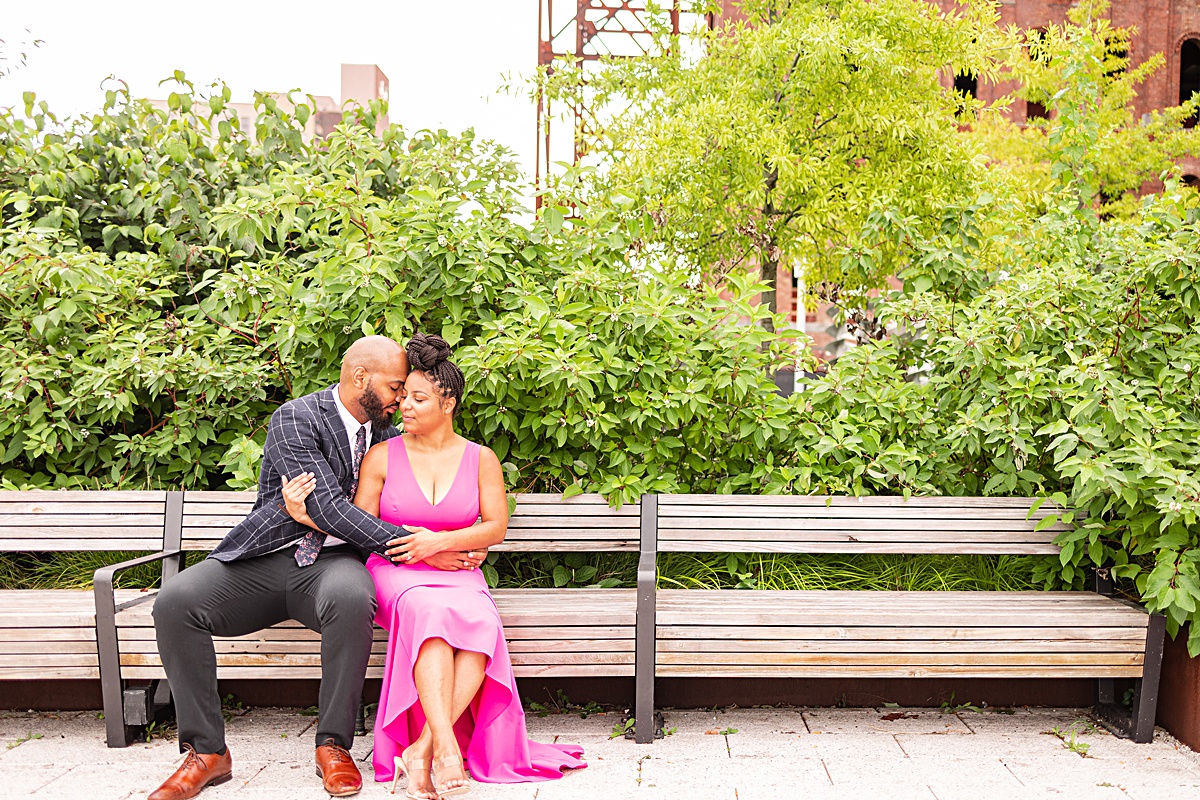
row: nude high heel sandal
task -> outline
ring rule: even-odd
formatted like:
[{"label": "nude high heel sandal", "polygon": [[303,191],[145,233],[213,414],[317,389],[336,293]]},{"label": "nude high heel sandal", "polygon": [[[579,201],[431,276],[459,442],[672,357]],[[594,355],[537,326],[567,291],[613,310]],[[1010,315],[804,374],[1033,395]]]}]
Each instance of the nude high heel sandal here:
[{"label": "nude high heel sandal", "polygon": [[[434,787],[439,797],[446,797],[464,794],[470,791],[471,787],[467,784],[447,788],[444,783],[439,785],[435,777]],[[435,762],[435,766],[440,770],[444,765],[457,766],[463,771],[465,779],[466,773],[461,755],[445,757]]]},{"label": "nude high heel sandal", "polygon": [[[424,759],[413,759],[410,763],[406,764],[401,754],[394,757],[394,776],[390,793],[395,794],[398,781],[401,776],[410,776],[414,772],[430,772],[430,762]],[[412,788],[406,787],[405,797],[411,800],[437,800],[439,794],[435,793],[424,795],[412,794]]]}]

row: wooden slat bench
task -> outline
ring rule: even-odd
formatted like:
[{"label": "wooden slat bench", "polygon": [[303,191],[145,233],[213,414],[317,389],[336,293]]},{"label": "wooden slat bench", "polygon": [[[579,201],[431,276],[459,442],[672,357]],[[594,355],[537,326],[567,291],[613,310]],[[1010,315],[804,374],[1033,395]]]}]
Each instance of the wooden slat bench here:
[{"label": "wooden slat bench", "polygon": [[[161,549],[166,493],[134,491],[0,491],[0,552],[21,553],[108,551],[151,551]],[[95,679],[99,677],[95,623],[95,606],[91,590],[15,590],[0,590],[0,680]]]},{"label": "wooden slat bench", "polygon": [[[1132,604],[1093,592],[969,592],[661,590],[656,593],[656,677],[1085,677],[1098,679],[1097,713],[1121,733],[1142,743],[1152,740],[1165,619]],[[1029,515],[1032,500],[1011,498],[894,498],[668,495],[643,498],[643,513],[655,518],[657,552],[737,553],[1058,554],[1052,540],[1063,527],[1059,522],[1037,532],[1035,526],[1053,507]],[[1113,678],[1131,678],[1138,681],[1131,714],[1113,703]]]},{"label": "wooden slat bench", "polygon": [[[253,505],[254,493],[188,492],[170,495],[166,537],[158,554],[97,572],[95,585],[106,720],[109,746],[125,746],[131,725],[146,724],[155,691],[164,700],[163,687],[125,691],[126,681],[161,681],[165,677],[157,650],[151,613],[156,592],[111,592],[112,575],[135,563],[162,559],[166,581],[176,573],[183,551],[210,551]],[[492,592],[504,623],[515,674],[519,677],[634,676],[638,592],[633,589],[503,589]],[[614,510],[597,495],[583,495],[564,500],[557,495],[519,494],[505,541],[495,550],[526,552],[639,552],[641,545],[640,515],[637,503]],[[244,637],[220,638],[216,641],[219,678],[320,678],[319,636],[293,621]],[[377,628],[367,677],[382,677],[386,647],[386,632]],[[640,573],[646,585],[640,595],[648,603],[653,593],[653,554],[642,556]],[[647,654],[652,653],[652,627],[643,632]]]}]

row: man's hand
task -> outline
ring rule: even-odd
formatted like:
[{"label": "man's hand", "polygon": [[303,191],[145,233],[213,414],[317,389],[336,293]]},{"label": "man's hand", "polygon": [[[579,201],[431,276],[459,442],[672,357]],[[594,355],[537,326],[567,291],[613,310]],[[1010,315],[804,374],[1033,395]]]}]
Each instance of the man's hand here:
[{"label": "man's hand", "polygon": [[443,551],[425,559],[424,563],[441,570],[454,571],[461,569],[474,570],[482,564],[487,554],[487,549],[468,551]]},{"label": "man's hand", "polygon": [[286,505],[286,509],[291,517],[298,522],[309,527],[314,527],[313,523],[306,510],[305,501],[315,488],[316,482],[314,474],[309,471],[298,475],[293,479],[283,476],[282,494]]}]

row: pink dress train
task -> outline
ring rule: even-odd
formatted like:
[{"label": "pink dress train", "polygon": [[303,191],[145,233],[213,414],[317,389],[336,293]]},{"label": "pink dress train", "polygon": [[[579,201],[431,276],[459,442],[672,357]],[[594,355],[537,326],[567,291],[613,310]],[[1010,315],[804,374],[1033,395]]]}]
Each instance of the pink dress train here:
[{"label": "pink dress train", "polygon": [[[561,778],[564,769],[585,767],[580,746],[542,744],[529,739],[498,611],[480,570],[443,571],[425,564],[399,565],[373,553],[366,563],[376,585],[378,606],[376,622],[389,632],[382,691],[375,724],[373,761],[376,782],[391,782],[394,774],[394,757],[418,737],[426,722],[411,674],[420,648],[427,639],[442,638],[455,648],[483,653],[488,658],[482,687],[454,728],[467,769],[476,781],[503,783]],[[478,472],[480,445],[469,442],[449,492],[435,505],[427,500],[413,475],[402,436],[388,440],[388,470],[380,501],[380,518],[393,524],[422,526],[434,531],[461,529],[476,523],[479,515]]]}]

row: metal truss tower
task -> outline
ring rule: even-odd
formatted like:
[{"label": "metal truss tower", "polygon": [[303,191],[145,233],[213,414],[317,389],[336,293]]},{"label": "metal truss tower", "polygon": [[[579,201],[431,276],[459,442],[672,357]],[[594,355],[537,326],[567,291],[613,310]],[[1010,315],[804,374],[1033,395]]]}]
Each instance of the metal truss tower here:
[{"label": "metal truss tower", "polygon": [[[539,0],[539,32],[538,63],[549,70],[553,69],[556,58],[569,57],[581,60],[585,69],[605,57],[629,58],[647,55],[652,44],[650,25],[653,20],[645,0]],[[535,165],[535,185],[540,187],[554,160],[566,160],[564,151],[558,159],[551,157],[553,115],[549,99],[539,94],[537,102],[537,155]],[[572,145],[570,152],[573,161],[578,162],[586,153],[586,140],[594,117],[586,106],[586,98],[582,97],[570,110]],[[680,33],[680,0],[662,0],[657,4],[664,10],[656,13],[668,17],[674,34]]]}]

